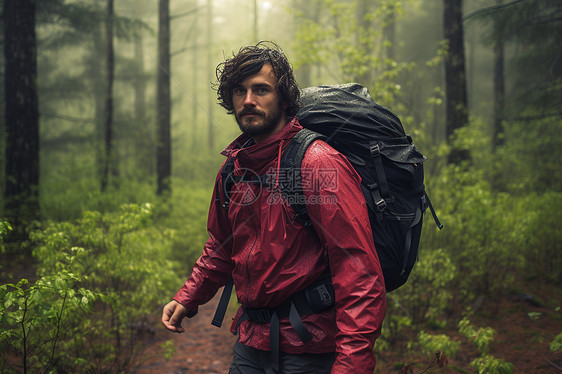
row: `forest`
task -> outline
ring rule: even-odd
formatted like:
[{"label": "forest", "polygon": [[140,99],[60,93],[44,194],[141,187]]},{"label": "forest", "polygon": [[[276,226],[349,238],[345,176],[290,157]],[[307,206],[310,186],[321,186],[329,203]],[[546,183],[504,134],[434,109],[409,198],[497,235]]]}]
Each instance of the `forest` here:
[{"label": "forest", "polygon": [[[0,373],[133,373],[142,370],[143,358],[156,354],[168,361],[183,354],[159,322],[162,308],[182,285],[207,240],[207,215],[216,174],[225,158],[219,153],[240,133],[236,122],[216,103],[216,66],[241,48],[263,40],[277,42],[291,61],[300,87],[357,82],[367,87],[375,101],[396,113],[424,156],[425,186],[444,229],[439,230],[426,213],[418,260],[406,285],[387,295],[388,308],[380,337],[376,340],[377,373],[562,373],[562,100],[562,2],[558,0],[112,0],[1,0],[0,124]],[[146,352],[156,338],[159,352]],[[196,316],[206,325],[213,315]]]}]

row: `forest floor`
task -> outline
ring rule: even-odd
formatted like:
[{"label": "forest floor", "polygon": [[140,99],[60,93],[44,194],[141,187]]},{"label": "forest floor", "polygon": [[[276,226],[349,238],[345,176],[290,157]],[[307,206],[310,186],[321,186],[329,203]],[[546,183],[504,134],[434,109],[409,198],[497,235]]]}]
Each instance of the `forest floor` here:
[{"label": "forest floor", "polygon": [[[479,305],[470,322],[476,327],[492,327],[495,331],[494,339],[490,346],[490,355],[512,363],[515,374],[521,373],[562,374],[562,350],[556,353],[550,352],[549,346],[556,335],[562,332],[562,290],[551,286],[536,286],[512,293],[492,302],[486,301]],[[222,328],[211,327],[210,322],[216,306],[217,298],[201,307],[197,317],[184,321],[185,334],[168,333],[160,323],[143,356],[143,362],[135,373],[141,374],[227,373],[232,357],[232,347],[236,338],[229,332],[231,316],[227,315]],[[439,368],[436,363],[432,364],[432,357],[422,355],[418,349],[407,349],[406,343],[392,350],[377,355],[377,368],[375,373],[386,374],[405,373],[410,374],[433,373],[476,373],[469,363],[479,356],[475,346],[459,333],[455,325],[452,328],[428,332],[432,334],[444,334],[461,343],[460,353],[455,357],[449,357],[447,366]],[[175,354],[166,362],[161,345],[167,339],[172,339],[176,349]],[[413,332],[408,340],[416,340]]]}]

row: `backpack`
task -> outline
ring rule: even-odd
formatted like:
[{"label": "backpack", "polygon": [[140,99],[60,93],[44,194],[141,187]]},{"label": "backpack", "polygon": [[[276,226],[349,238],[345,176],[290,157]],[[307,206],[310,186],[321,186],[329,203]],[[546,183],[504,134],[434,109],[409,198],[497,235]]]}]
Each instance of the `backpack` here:
[{"label": "backpack", "polygon": [[[384,277],[387,292],[395,290],[406,282],[417,259],[424,212],[429,207],[439,230],[443,227],[436,215],[425,189],[424,182],[423,162],[426,158],[416,149],[410,136],[406,134],[398,117],[392,112],[374,101],[365,87],[355,83],[350,84],[318,86],[304,89],[301,97],[302,107],[296,116],[304,128],[294,136],[284,150],[280,162],[280,170],[290,170],[293,176],[292,183],[280,184],[282,196],[295,212],[295,218],[306,227],[312,226],[306,208],[301,181],[301,164],[307,148],[317,139],[322,139],[346,157],[362,179],[361,188],[366,201],[374,241]],[[229,192],[234,184],[240,182],[267,184],[268,176],[244,176],[232,179],[233,163],[227,160],[222,169],[225,199],[223,207],[228,208]],[[220,327],[232,288],[232,278],[225,288],[212,324]]]},{"label": "backpack", "polygon": [[[281,161],[281,168],[299,169],[307,147],[317,139],[322,139],[346,157],[361,177],[361,186],[366,202],[376,250],[381,264],[387,292],[397,289],[405,283],[417,259],[424,212],[429,207],[439,230],[443,227],[437,217],[425,190],[424,181],[423,162],[426,158],[416,149],[411,137],[406,134],[398,117],[392,112],[374,101],[365,87],[355,83],[305,88],[302,93],[302,107],[297,116],[299,122],[304,128],[292,140],[284,151]],[[304,201],[298,182],[301,178],[295,178],[294,188],[289,191],[282,191],[298,217],[306,226],[310,224],[305,205],[297,203]]]}]

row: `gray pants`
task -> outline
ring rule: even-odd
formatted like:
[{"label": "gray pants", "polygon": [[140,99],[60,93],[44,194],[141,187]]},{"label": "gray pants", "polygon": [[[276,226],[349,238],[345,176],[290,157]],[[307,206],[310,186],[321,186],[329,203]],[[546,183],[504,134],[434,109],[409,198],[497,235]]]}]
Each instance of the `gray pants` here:
[{"label": "gray pants", "polygon": [[[280,373],[285,374],[329,374],[335,359],[335,353],[315,354],[291,354],[280,352]],[[229,374],[269,374],[273,373],[271,365],[271,356],[270,352],[258,350],[254,348],[246,346],[236,341],[233,349],[234,355],[232,363],[230,367]]]}]

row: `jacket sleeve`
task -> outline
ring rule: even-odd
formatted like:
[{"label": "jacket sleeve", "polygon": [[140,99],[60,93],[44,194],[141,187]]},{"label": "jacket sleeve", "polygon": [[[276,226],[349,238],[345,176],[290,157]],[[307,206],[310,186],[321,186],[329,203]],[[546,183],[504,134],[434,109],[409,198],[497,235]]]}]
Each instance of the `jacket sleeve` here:
[{"label": "jacket sleeve", "polygon": [[[373,373],[376,362],[373,349],[375,340],[380,334],[382,322],[386,311],[386,300],[384,281],[378,257],[375,250],[365,200],[361,190],[360,178],[346,158],[324,142],[318,141],[309,146],[302,165],[304,194],[307,201],[307,209],[313,225],[327,251],[335,296],[336,322],[338,331],[336,335],[336,360],[331,373]],[[312,176],[313,183],[306,182],[307,176]]]},{"label": "jacket sleeve", "polygon": [[177,301],[186,307],[188,312],[187,316],[192,317],[197,314],[198,306],[204,304],[214,297],[219,288],[225,285],[232,273],[233,265],[231,260],[232,244],[232,234],[226,211],[216,201],[217,196],[222,195],[222,191],[218,187],[220,184],[220,172],[216,180],[208,216],[207,229],[209,234],[209,238],[203,248],[202,254],[196,262],[190,275],[183,286],[176,294],[173,299]]}]

